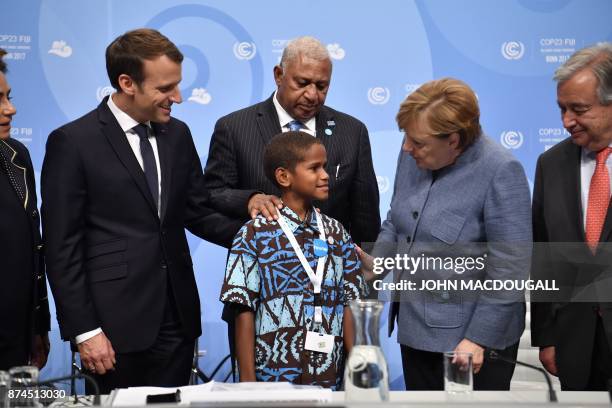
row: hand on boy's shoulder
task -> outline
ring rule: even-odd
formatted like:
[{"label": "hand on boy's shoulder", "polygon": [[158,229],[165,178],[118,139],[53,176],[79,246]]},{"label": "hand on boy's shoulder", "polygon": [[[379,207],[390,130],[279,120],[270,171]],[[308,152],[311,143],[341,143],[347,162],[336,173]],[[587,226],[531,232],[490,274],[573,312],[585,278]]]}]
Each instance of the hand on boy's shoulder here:
[{"label": "hand on boy's shoulder", "polygon": [[234,240],[239,239],[246,239],[253,235],[257,233],[261,227],[267,226],[271,224],[275,224],[277,222],[276,219],[268,220],[263,214],[259,214],[244,223],[236,235]]},{"label": "hand on boy's shoulder", "polygon": [[270,221],[278,219],[277,210],[283,207],[282,201],[277,196],[258,193],[250,197],[248,204],[248,212],[251,218],[254,219],[259,215],[261,215]]}]

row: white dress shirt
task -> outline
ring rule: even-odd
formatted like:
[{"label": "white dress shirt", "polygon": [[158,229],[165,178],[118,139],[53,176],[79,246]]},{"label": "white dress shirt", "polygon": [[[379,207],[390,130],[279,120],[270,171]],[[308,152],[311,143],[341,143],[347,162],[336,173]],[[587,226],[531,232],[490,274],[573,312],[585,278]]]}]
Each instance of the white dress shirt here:
[{"label": "white dress shirt", "polygon": [[[121,128],[125,133],[129,144],[140,166],[144,170],[143,160],[140,148],[140,137],[131,129],[140,124],[119,108],[114,102],[112,96],[108,98],[107,105],[118,122]],[[161,201],[161,193],[162,189],[161,182],[161,170],[157,145],[156,138],[152,132],[150,126],[150,122],[145,123],[148,129],[149,140],[151,144],[156,163],[158,178],[158,189],[159,193],[158,200],[158,216],[159,214],[159,204]],[[93,330],[76,336],[75,339],[76,344],[80,344],[84,341],[89,339],[102,332],[102,328],[97,328]]]},{"label": "white dress shirt", "polygon": [[[109,97],[107,105],[115,117],[123,131],[125,132],[128,142],[140,166],[144,170],[143,160],[140,148],[140,138],[132,129],[139,124],[139,123],[116,106],[111,95],[111,97]],[[158,216],[159,214],[159,204],[161,200],[162,185],[161,184],[161,170],[156,137],[152,132],[150,122],[144,123],[148,129],[149,141],[151,144],[155,159],[158,177],[158,190],[159,194],[157,199],[158,205]]]},{"label": "white dress shirt", "polygon": [[[584,230],[586,231],[586,222],[588,203],[588,198],[591,179],[594,173],[596,166],[596,152],[592,152],[582,147],[580,170],[581,194],[583,225]],[[612,192],[612,153],[605,162],[610,176],[611,190]]]},{"label": "white dress shirt", "polygon": [[[277,99],[277,92],[275,91],[273,98],[273,102],[278,116],[280,125],[283,133],[290,130],[288,124],[294,120],[286,111],[280,104]],[[313,117],[303,124],[306,127],[299,130],[301,131],[310,134],[316,138],[316,119],[313,115]]]}]

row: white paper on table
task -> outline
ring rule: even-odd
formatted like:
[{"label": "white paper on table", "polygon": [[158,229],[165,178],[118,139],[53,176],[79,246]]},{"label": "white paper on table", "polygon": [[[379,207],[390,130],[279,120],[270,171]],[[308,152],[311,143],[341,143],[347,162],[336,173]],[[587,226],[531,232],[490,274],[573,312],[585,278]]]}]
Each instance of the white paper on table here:
[{"label": "white paper on table", "polygon": [[240,392],[213,392],[203,393],[193,396],[193,403],[212,402],[249,402],[253,403],[262,402],[316,402],[327,403],[332,402],[332,391],[329,389],[286,389],[280,390],[275,390]]},{"label": "white paper on table", "polygon": [[287,382],[248,382],[244,383],[214,383],[210,392],[203,392],[197,389],[190,397],[194,403],[203,402],[332,402],[332,390],[321,388],[322,387],[297,385]]},{"label": "white paper on table", "polygon": [[[332,390],[313,386],[296,385],[286,382],[267,383],[263,382],[231,383],[220,383],[212,381],[206,384],[178,387],[181,392],[181,402],[177,405],[188,405],[201,402],[332,402]],[[146,396],[169,393],[176,391],[177,387],[131,387],[131,388],[115,390],[111,400],[111,405],[125,407],[146,405]]]},{"label": "white paper on table", "polygon": [[200,395],[211,391],[214,382],[210,382],[205,384],[191,386],[177,387],[133,387],[114,390],[111,399],[111,406],[129,407],[130,406],[142,406],[146,405],[146,397],[149,395],[153,395],[164,394],[174,392],[178,389],[181,390],[181,402],[177,405],[189,405],[191,401],[190,398],[194,395]]},{"label": "white paper on table", "polygon": [[[229,391],[233,392],[252,391],[262,391],[269,390],[273,391],[278,390],[285,390],[294,389],[302,387],[301,385],[296,385],[289,382],[244,382],[232,383],[214,382],[211,391],[214,392],[222,392]],[[319,388],[317,387],[307,386],[310,388]]]}]

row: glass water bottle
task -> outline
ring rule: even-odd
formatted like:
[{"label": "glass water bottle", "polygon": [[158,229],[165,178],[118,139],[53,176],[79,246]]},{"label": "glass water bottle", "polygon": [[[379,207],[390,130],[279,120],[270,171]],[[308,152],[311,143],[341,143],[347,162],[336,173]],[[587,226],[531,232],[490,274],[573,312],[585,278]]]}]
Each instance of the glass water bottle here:
[{"label": "glass water bottle", "polygon": [[346,401],[387,401],[389,396],[388,367],[380,346],[379,335],[379,328],[380,316],[383,309],[383,303],[375,300],[356,300],[349,303],[355,326],[355,343],[347,359],[344,376],[345,396]]}]

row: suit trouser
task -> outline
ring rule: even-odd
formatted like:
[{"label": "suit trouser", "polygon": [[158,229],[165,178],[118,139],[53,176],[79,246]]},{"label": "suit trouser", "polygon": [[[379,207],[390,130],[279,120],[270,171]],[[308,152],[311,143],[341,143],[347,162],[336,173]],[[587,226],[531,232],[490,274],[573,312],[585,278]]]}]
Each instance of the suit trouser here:
[{"label": "suit trouser", "polygon": [[[128,353],[116,353],[116,363],[115,370],[111,371],[104,375],[94,375],[102,394],[108,394],[112,389],[139,386],[153,386],[170,387],[188,385],[190,376],[195,343],[194,339],[189,340],[184,337],[180,321],[172,300],[167,299],[163,321],[156,339],[151,347],[143,351]],[[90,385],[86,383],[86,394],[92,394],[93,390]]]},{"label": "suit trouser", "polygon": [[[400,345],[401,349],[403,371],[406,388],[408,390],[444,390],[444,379],[443,354],[438,352],[432,352],[414,349],[404,345]],[[495,361],[485,360],[478,374],[475,374],[473,378],[474,384],[474,390],[509,390],[515,366],[499,360]],[[513,360],[517,357],[519,342],[505,349],[497,351],[502,356]]]},{"label": "suit trouser", "polygon": [[612,352],[609,345],[603,324],[601,316],[598,316],[597,319],[591,363],[591,368],[588,381],[584,389],[577,389],[572,387],[568,387],[561,377],[561,386],[562,390],[575,391],[608,391],[608,382],[612,377]]}]

